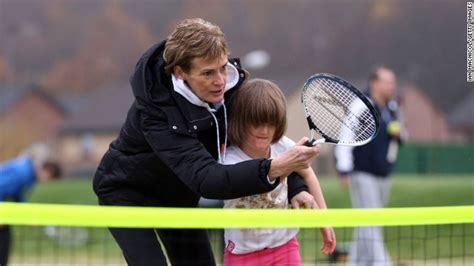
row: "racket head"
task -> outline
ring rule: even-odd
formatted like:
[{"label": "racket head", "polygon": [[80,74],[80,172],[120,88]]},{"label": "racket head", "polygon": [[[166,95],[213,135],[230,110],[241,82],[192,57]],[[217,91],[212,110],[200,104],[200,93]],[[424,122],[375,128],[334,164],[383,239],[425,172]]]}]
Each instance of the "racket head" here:
[{"label": "racket head", "polygon": [[306,81],[303,87],[301,100],[303,104],[306,117],[310,130],[314,130],[324,138],[326,143],[330,143],[353,146],[358,146],[366,144],[375,138],[379,130],[380,124],[380,120],[378,112],[369,99],[354,86],[348,82],[334,75],[326,73],[320,73],[312,76]]}]

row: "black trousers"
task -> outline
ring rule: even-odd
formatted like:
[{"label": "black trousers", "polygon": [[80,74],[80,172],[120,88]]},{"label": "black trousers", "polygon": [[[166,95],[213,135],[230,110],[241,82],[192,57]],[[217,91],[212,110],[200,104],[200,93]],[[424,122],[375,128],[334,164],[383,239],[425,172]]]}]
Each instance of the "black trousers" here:
[{"label": "black trousers", "polygon": [[163,244],[167,256],[171,265],[215,265],[214,259],[209,240],[208,235],[206,230],[172,229],[138,229],[110,228],[111,233],[121,249],[128,265],[136,266],[147,265],[167,265],[166,257],[158,239],[158,235]]},{"label": "black trousers", "polygon": [[[203,229],[158,229],[108,228],[121,249],[126,261],[128,265],[135,266],[156,266],[167,265],[166,257],[172,265],[183,265],[212,266],[216,265],[213,254],[207,230]],[[150,200],[145,200],[141,203],[139,199],[132,200],[122,195],[118,196],[115,192],[114,195],[99,197],[99,205],[106,205],[135,206],[153,206]],[[163,245],[161,247],[160,240]]]},{"label": "black trousers", "polygon": [[0,225],[0,266],[3,266],[7,265],[8,261],[9,254],[11,242],[11,238],[10,227],[7,225]]}]

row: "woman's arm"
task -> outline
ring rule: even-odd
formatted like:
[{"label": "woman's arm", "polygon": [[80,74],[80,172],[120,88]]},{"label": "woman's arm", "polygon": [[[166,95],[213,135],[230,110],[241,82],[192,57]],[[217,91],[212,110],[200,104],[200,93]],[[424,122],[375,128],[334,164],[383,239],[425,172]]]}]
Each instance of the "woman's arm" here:
[{"label": "woman's arm", "polygon": [[166,116],[156,112],[152,114],[145,110],[141,110],[141,125],[144,136],[154,152],[167,167],[185,184],[195,193],[204,197],[212,199],[229,199],[263,193],[273,190],[279,183],[278,181],[272,184],[268,180],[272,181],[286,173],[309,166],[319,150],[318,148],[311,148],[300,146],[293,147],[279,157],[272,160],[260,159],[247,161],[233,165],[219,165],[197,138],[191,135],[176,133],[171,129]]},{"label": "woman's arm", "polygon": [[141,126],[145,139],[163,164],[175,175],[173,176],[160,176],[160,172],[156,174],[156,178],[178,178],[189,188],[195,193],[204,197],[211,199],[226,199],[235,198],[268,192],[274,189],[279,183],[278,181],[273,184],[269,183],[267,177],[270,167],[271,161],[263,159],[247,161],[233,165],[222,165],[216,162],[216,161],[197,138],[191,135],[176,133],[172,131],[165,115],[158,116],[158,113],[151,114],[146,111],[142,111],[141,116]]}]

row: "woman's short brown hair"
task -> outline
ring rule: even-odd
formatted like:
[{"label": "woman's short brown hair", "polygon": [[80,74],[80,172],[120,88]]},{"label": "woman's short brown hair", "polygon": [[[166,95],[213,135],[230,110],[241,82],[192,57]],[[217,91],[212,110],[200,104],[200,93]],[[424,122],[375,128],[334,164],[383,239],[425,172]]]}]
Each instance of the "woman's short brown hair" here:
[{"label": "woman's short brown hair", "polygon": [[268,80],[260,79],[252,79],[243,84],[241,88],[232,96],[232,103],[228,133],[231,144],[236,146],[241,147],[247,134],[250,126],[258,126],[266,124],[275,126],[275,132],[272,143],[276,142],[283,136],[286,131],[287,126],[286,107],[286,100],[280,88],[274,83]]},{"label": "woman's short brown hair", "polygon": [[202,57],[206,59],[216,59],[223,55],[228,53],[227,46],[227,42],[223,33],[217,25],[199,18],[193,19],[186,19],[180,22],[169,36],[166,43],[163,58],[166,63],[165,70],[167,74],[173,73],[175,66],[180,66],[185,72],[189,72],[191,68],[192,59]]}]

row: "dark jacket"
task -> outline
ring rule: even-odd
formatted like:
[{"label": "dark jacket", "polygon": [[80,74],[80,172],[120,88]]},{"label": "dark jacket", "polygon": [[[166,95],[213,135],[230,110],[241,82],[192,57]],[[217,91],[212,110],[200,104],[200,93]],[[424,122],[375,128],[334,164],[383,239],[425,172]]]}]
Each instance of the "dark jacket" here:
[{"label": "dark jacket", "polygon": [[336,167],[340,176],[344,176],[354,172],[362,172],[369,173],[377,177],[386,178],[392,172],[396,159],[396,155],[398,150],[398,146],[402,144],[404,137],[403,130],[400,136],[389,134],[388,129],[388,124],[398,120],[398,105],[395,100],[390,101],[386,106],[379,106],[373,101],[371,95],[367,94],[367,98],[372,101],[376,110],[380,116],[380,126],[377,136],[371,141],[364,145],[355,147],[339,146],[335,146]]},{"label": "dark jacket", "polygon": [[395,138],[388,133],[387,128],[389,123],[397,120],[397,110],[388,106],[379,106],[374,103],[376,109],[380,115],[380,128],[376,137],[366,145],[355,147],[353,151],[354,161],[354,171],[358,171],[367,172],[379,177],[387,177],[391,172],[395,162],[390,162],[387,158],[390,142],[395,141],[399,143],[401,139]]},{"label": "dark jacket", "polygon": [[[117,139],[113,141],[97,169],[94,179],[94,191],[103,203],[113,205],[124,201],[139,205],[190,207],[196,206],[200,196],[217,199],[225,199],[241,197],[270,191],[278,185],[278,180],[272,185],[266,180],[270,165],[270,160],[254,160],[226,166],[217,163],[217,140],[216,125],[210,113],[206,108],[193,105],[178,93],[174,91],[170,75],[165,74],[162,54],[166,42],[162,42],[149,49],[140,59],[131,78],[131,84],[135,99],[128,112],[126,120]],[[232,93],[239,88],[245,77],[238,60],[229,60],[237,67],[241,78],[236,86],[225,93],[225,100],[227,107]],[[218,117],[221,139],[226,132],[222,123],[223,115],[221,109],[214,114]],[[300,183],[293,193],[302,190]]]}]

